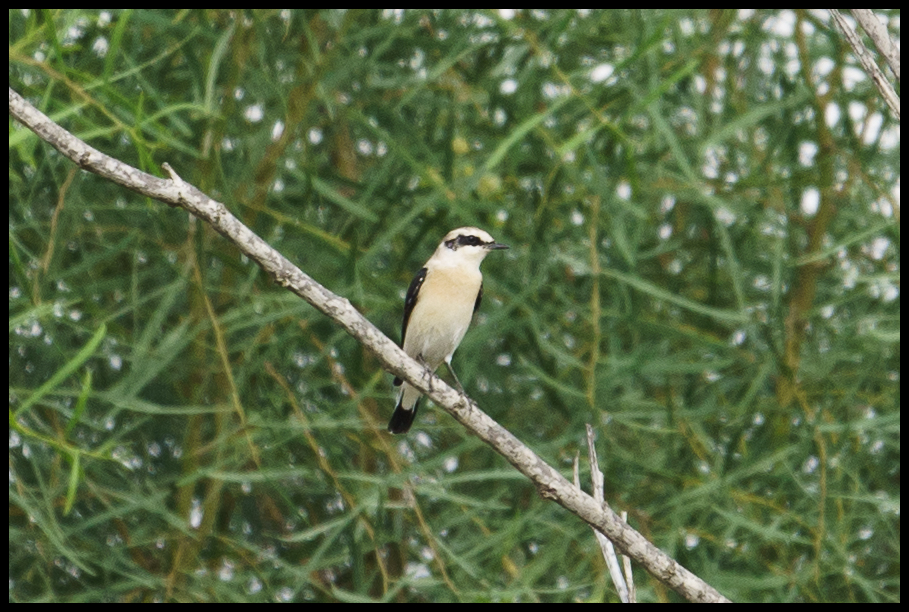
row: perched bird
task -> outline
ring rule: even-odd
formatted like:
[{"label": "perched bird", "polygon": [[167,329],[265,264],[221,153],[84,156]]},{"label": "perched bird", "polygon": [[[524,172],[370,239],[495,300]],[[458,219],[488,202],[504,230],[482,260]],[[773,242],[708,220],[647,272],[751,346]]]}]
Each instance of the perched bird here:
[{"label": "perched bird", "polygon": [[[452,357],[467,331],[474,312],[479,308],[482,297],[482,275],[479,268],[482,261],[491,250],[508,249],[507,245],[497,243],[486,231],[473,227],[463,227],[449,232],[411,283],[406,296],[402,328],[402,348],[410,357],[422,362],[432,373],[444,362],[462,391],[461,385],[451,366]],[[399,378],[395,378],[394,385],[401,386],[396,407],[388,426],[388,431],[395,434],[406,433],[413,423],[422,393]]]}]

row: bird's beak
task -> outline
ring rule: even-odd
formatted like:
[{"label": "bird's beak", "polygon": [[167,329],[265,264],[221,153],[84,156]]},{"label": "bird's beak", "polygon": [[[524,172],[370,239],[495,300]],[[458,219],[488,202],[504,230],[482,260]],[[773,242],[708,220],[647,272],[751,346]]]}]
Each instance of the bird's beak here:
[{"label": "bird's beak", "polygon": [[485,245],[485,248],[489,250],[495,250],[506,249],[511,248],[507,245],[495,242],[490,244]]}]

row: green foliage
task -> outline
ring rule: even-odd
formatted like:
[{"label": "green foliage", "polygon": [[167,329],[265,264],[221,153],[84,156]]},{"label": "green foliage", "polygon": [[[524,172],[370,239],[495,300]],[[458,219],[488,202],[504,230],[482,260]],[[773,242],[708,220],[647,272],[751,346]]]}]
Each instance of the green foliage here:
[{"label": "green foliage", "polygon": [[[611,507],[629,510],[631,524],[728,597],[742,601],[898,601],[900,568],[899,128],[824,13],[651,11],[181,11],[10,11],[10,86],[90,145],[160,177],[163,162],[222,202],[267,241],[397,339],[404,289],[443,234],[460,225],[479,225],[513,248],[487,260],[484,307],[453,361],[461,380],[480,406],[567,475],[577,452],[586,457],[584,424],[595,425]],[[390,381],[372,356],[311,307],[284,291],[205,225],[80,170],[11,119],[9,133],[10,601],[98,601],[538,601],[615,600],[593,534],[577,518],[538,496],[530,484],[446,415],[428,404],[407,438],[384,432],[394,402]],[[678,599],[640,570],[637,591],[644,601]]]}]

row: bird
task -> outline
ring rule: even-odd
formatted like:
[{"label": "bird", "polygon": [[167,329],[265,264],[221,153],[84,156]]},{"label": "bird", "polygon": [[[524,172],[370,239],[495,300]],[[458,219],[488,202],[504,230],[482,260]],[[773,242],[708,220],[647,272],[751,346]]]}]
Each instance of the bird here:
[{"label": "bird", "polygon": [[[483,290],[483,279],[479,266],[490,251],[510,248],[506,245],[497,242],[485,231],[475,227],[462,227],[448,232],[424,266],[418,271],[407,291],[404,308],[401,345],[405,353],[423,364],[432,373],[444,362],[463,394],[464,390],[451,365],[451,361],[469,326],[473,315],[480,307]],[[393,434],[402,434],[409,431],[416,415],[422,393],[399,377],[395,377],[394,386],[400,386],[396,407],[388,425],[388,431]]]}]

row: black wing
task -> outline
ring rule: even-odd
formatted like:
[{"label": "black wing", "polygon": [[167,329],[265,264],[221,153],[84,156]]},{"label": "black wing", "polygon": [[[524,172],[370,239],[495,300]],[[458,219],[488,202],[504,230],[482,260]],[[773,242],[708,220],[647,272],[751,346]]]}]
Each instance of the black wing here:
[{"label": "black wing", "polygon": [[478,292],[473,311],[474,315],[479,309],[481,304],[483,293],[483,286],[481,281],[480,288]]},{"label": "black wing", "polygon": [[402,324],[401,345],[403,347],[406,334],[407,328],[412,311],[417,302],[420,289],[427,275],[427,268],[423,267],[416,275],[409,286],[405,300],[405,305]]},{"label": "black wing", "polygon": [[[427,272],[427,268],[423,267],[416,275],[409,286],[405,300],[405,304],[402,324],[401,341],[401,345],[403,348],[406,335],[407,328],[412,311],[417,302],[420,289],[426,277]],[[398,386],[402,383],[401,379],[396,377],[393,385]]]}]

